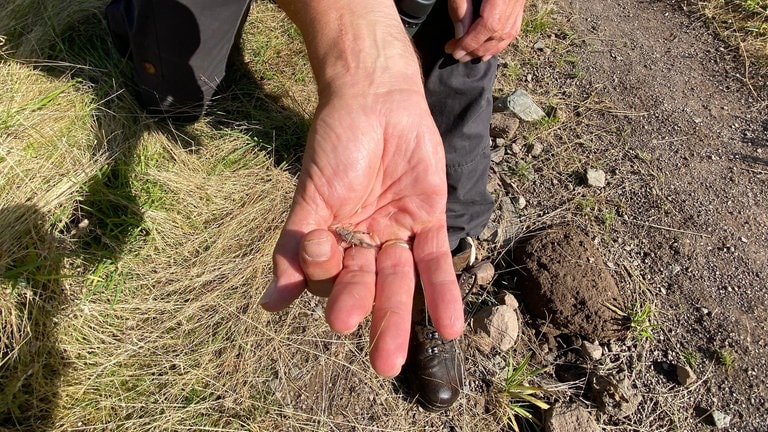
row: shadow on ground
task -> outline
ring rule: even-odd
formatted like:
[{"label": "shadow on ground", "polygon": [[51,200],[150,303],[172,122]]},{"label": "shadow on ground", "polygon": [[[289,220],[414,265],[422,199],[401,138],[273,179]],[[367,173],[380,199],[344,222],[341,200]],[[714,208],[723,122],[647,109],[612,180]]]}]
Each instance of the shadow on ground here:
[{"label": "shadow on ground", "polygon": [[65,362],[57,342],[55,318],[65,301],[61,285],[60,271],[63,254],[58,250],[54,236],[50,231],[45,215],[34,206],[21,204],[0,207],[0,298],[0,317],[2,321],[0,345],[0,428],[27,431],[42,431],[51,429],[52,415],[58,404],[60,379]]}]

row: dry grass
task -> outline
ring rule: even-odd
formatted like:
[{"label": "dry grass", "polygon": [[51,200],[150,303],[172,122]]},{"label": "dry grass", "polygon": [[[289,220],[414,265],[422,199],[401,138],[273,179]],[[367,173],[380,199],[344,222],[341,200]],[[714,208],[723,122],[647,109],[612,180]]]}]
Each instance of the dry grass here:
[{"label": "dry grass", "polygon": [[700,0],[693,3],[709,21],[724,40],[736,48],[743,58],[745,63],[745,74],[747,79],[752,78],[759,82],[762,78],[758,75],[768,73],[768,1],[764,0]]}]

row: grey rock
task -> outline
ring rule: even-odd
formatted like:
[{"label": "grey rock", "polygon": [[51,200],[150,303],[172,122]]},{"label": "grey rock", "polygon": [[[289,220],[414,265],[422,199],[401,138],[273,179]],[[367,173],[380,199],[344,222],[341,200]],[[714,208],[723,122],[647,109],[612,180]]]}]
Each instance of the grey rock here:
[{"label": "grey rock", "polygon": [[719,429],[723,429],[729,427],[732,417],[718,410],[714,410],[711,414],[712,420],[714,423],[715,427]]},{"label": "grey rock", "polygon": [[676,375],[679,383],[684,386],[687,386],[695,382],[697,378],[694,372],[688,366],[684,365],[676,365]]},{"label": "grey rock", "polygon": [[606,184],[606,176],[604,171],[597,169],[593,169],[589,168],[586,173],[587,184],[592,187],[604,187]]},{"label": "grey rock", "polygon": [[516,196],[512,198],[512,202],[515,208],[519,210],[520,210],[524,209],[527,203],[524,197],[520,196]]},{"label": "grey rock", "polygon": [[518,89],[505,97],[501,98],[494,103],[494,112],[513,112],[519,119],[527,122],[531,122],[539,120],[545,116],[543,110],[536,104],[525,90]]},{"label": "grey rock", "polygon": [[491,151],[491,161],[495,163],[497,163],[501,162],[504,156],[505,152],[505,148],[503,147],[499,147],[494,149]]},{"label": "grey rock", "polygon": [[500,306],[487,307],[478,312],[473,319],[473,326],[476,330],[485,334],[490,338],[491,346],[500,352],[505,352],[514,346],[517,340],[519,333],[519,319],[516,309],[507,305],[498,305]]},{"label": "grey rock", "polygon": [[535,50],[544,51],[546,47],[546,42],[543,40],[538,40],[538,41],[534,43],[533,47]]},{"label": "grey rock", "polygon": [[596,422],[587,410],[579,405],[573,404],[559,404],[549,409],[545,414],[544,423],[544,432],[596,432],[600,430]]}]

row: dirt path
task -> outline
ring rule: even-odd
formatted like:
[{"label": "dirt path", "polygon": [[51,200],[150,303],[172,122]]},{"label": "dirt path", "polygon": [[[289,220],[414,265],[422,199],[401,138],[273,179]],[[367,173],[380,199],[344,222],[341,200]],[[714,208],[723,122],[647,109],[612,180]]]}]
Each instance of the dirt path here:
[{"label": "dirt path", "polygon": [[[768,367],[766,328],[768,320],[768,173],[768,123],[765,85],[753,76],[747,85],[741,60],[729,53],[702,24],[680,12],[680,7],[663,2],[627,0],[565,0],[565,5],[572,15],[571,26],[587,43],[580,57],[587,87],[620,110],[635,114],[613,119],[627,129],[629,146],[647,161],[647,169],[655,178],[650,187],[628,187],[623,215],[622,226],[632,238],[624,239],[650,292],[659,300],[663,336],[646,361],[678,361],[681,350],[695,350],[703,354],[702,362],[713,362],[699,386],[692,389],[686,402],[691,415],[715,408],[732,416],[731,430],[763,430],[768,414],[768,389],[765,372]],[[715,364],[717,350],[730,350],[735,360],[730,372]]]}]

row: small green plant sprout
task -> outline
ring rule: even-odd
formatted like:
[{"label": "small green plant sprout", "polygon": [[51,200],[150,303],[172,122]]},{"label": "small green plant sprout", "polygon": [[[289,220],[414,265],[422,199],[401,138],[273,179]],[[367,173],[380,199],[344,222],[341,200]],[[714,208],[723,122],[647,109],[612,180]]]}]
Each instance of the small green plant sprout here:
[{"label": "small green plant sprout", "polygon": [[518,161],[513,165],[512,169],[513,175],[523,181],[527,181],[533,178],[533,174],[534,175],[532,166],[534,161]]},{"label": "small green plant sprout", "polygon": [[681,351],[680,356],[683,362],[688,366],[693,369],[697,366],[700,360],[699,354],[694,351],[690,349],[685,349]]},{"label": "small green plant sprout", "polygon": [[609,228],[616,219],[616,213],[613,208],[609,208],[604,210],[600,217],[600,221],[605,229]]},{"label": "small green plant sprout", "polygon": [[542,387],[527,385],[526,381],[546,370],[548,368],[538,368],[531,371],[527,371],[531,356],[530,351],[519,364],[513,365],[511,356],[508,361],[507,374],[502,392],[502,397],[509,402],[505,406],[504,418],[505,422],[509,424],[515,432],[520,432],[520,426],[517,419],[520,418],[540,426],[540,422],[534,416],[531,409],[533,405],[543,410],[549,409],[550,405],[536,397],[535,394],[540,393],[547,393],[548,391]]},{"label": "small green plant sprout", "polygon": [[721,348],[716,351],[717,360],[719,364],[725,367],[726,371],[730,371],[734,365],[735,361],[735,357],[733,353],[729,349],[725,348]]},{"label": "small green plant sprout", "polygon": [[655,313],[654,308],[650,303],[641,304],[637,302],[625,312],[615,306],[608,304],[604,305],[621,317],[624,321],[630,335],[632,335],[638,343],[646,341],[652,341],[656,338],[652,332],[661,325],[653,322],[653,316]]}]

